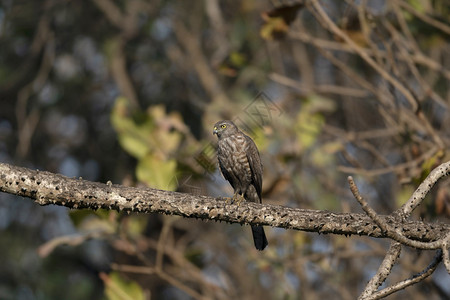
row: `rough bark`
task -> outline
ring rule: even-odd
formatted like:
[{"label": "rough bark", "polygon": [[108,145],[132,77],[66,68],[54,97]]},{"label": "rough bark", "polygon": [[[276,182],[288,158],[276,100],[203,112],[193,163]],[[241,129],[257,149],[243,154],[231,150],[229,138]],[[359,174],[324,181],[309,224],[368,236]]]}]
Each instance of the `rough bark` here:
[{"label": "rough bark", "polygon": [[[380,238],[387,237],[374,222],[365,214],[353,213],[336,213],[325,211],[313,210],[245,202],[239,206],[226,204],[223,198],[217,198],[146,188],[139,188],[93,182],[81,179],[76,179],[57,174],[0,163],[0,191],[33,199],[40,205],[58,205],[76,209],[86,208],[91,209],[114,209],[120,211],[143,213],[161,213],[171,215],[179,215],[184,217],[244,224],[261,225],[328,234],[362,235]],[[409,238],[424,242],[433,241],[443,237],[450,229],[450,225],[441,223],[428,223],[417,221],[406,221],[400,222],[391,216],[380,216],[391,226]]]}]

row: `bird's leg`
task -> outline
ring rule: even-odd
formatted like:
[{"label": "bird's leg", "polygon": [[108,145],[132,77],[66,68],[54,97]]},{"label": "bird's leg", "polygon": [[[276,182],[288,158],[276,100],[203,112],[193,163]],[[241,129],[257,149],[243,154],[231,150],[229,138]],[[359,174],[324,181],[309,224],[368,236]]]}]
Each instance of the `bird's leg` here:
[{"label": "bird's leg", "polygon": [[226,202],[224,203],[229,204],[233,202],[232,198],[230,197],[220,197]]},{"label": "bird's leg", "polygon": [[233,203],[237,204],[237,206],[241,206],[240,205],[244,200],[245,202],[245,199],[243,195],[244,194],[235,193],[233,197]]},{"label": "bird's leg", "polygon": [[226,204],[231,204],[235,202],[238,194],[238,192],[235,192],[232,198],[228,197],[225,197],[225,200]]},{"label": "bird's leg", "polygon": [[234,204],[236,202],[240,195],[238,191],[235,191],[232,198],[231,197],[230,201],[231,199],[230,204]]},{"label": "bird's leg", "polygon": [[223,198],[225,199],[226,204],[237,204],[239,207],[243,200],[244,202],[245,200],[244,196],[237,191],[236,191],[233,196],[233,197],[230,198],[228,197]]}]

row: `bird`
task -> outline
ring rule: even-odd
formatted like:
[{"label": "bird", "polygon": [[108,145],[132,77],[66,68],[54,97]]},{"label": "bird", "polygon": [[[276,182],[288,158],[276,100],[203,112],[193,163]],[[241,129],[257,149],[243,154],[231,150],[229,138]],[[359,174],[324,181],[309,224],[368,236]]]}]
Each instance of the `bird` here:
[{"label": "bird", "polygon": [[[223,120],[218,122],[214,125],[213,134],[217,135],[218,141],[217,154],[220,170],[224,178],[230,183],[234,190],[234,194],[231,201],[239,205],[244,200],[258,203],[262,203],[261,193],[262,189],[262,176],[263,168],[258,150],[253,140],[241,131],[238,128],[231,120]],[[264,250],[268,243],[263,227],[253,225],[251,226],[255,248],[260,251]]]}]

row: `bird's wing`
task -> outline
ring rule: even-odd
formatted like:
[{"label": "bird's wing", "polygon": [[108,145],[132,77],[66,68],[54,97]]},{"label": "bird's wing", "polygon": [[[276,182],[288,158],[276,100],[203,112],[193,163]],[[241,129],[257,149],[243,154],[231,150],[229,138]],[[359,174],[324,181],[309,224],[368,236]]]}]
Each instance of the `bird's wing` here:
[{"label": "bird's wing", "polygon": [[218,154],[218,159],[219,163],[218,163],[222,176],[232,185],[233,189],[235,188],[234,183],[233,177],[232,176],[226,169],[223,163],[221,163],[221,159],[224,155],[224,152],[223,154],[219,145],[217,156]]},{"label": "bird's wing", "polygon": [[259,153],[257,148],[253,140],[250,137],[246,136],[246,154],[249,164],[251,170],[252,182],[255,188],[258,195],[260,201],[261,201],[262,181],[262,165]]},{"label": "bird's wing", "polygon": [[223,167],[222,164],[219,163],[220,170],[224,178],[230,183],[233,188],[234,189],[235,189],[234,182],[234,181],[231,175],[226,169],[226,168]]}]

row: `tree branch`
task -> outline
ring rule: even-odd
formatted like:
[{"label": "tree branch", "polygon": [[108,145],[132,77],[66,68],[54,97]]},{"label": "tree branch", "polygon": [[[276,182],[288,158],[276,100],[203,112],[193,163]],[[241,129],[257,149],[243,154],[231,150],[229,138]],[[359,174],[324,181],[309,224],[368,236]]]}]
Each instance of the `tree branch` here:
[{"label": "tree branch", "polygon": [[[371,208],[367,202],[361,195],[352,177],[349,175],[348,180],[351,191],[358,202],[366,213],[378,226],[386,235],[396,242],[391,242],[391,246],[377,272],[375,276],[371,279],[358,299],[380,299],[399,290],[422,280],[432,274],[441,260],[443,255],[444,265],[450,274],[450,264],[447,250],[450,237],[450,233],[447,233],[442,239],[427,243],[417,241],[408,239],[399,231],[393,228],[388,224]],[[434,260],[424,271],[413,277],[388,287],[376,292],[379,287],[386,279],[400,255],[401,249],[400,243],[419,249],[435,249],[440,248]],[[450,162],[442,164],[433,170],[416,190],[411,197],[396,214],[398,214],[400,219],[405,219],[410,216],[411,212],[420,204],[436,182],[443,177],[449,175],[450,171]]]},{"label": "tree branch", "polygon": [[[184,217],[206,219],[244,224],[255,224],[320,233],[329,233],[349,235],[357,234],[380,238],[387,237],[371,219],[364,214],[348,213],[334,213],[326,211],[311,210],[245,202],[239,206],[228,205],[220,198],[193,195],[148,188],[137,188],[118,185],[111,185],[66,177],[62,175],[0,163],[0,191],[33,199],[41,205],[53,204],[76,209],[84,208],[95,209],[101,208],[121,211],[147,213],[155,212],[171,215],[179,215]],[[450,225],[439,223],[430,224],[416,221],[405,221],[399,224],[393,216],[379,216],[384,222],[410,239],[426,242],[441,239],[450,229]]]},{"label": "tree branch", "polygon": [[403,218],[406,218],[410,216],[412,212],[416,207],[420,205],[437,181],[443,177],[450,175],[450,161],[437,166],[439,167],[433,169],[427,177],[419,186],[409,199],[401,208],[399,211]]},{"label": "tree branch", "polygon": [[444,243],[445,238],[432,242],[427,243],[413,240],[407,238],[388,224],[374,211],[360,194],[358,189],[351,175],[348,179],[351,190],[354,196],[368,216],[373,220],[382,231],[386,235],[393,240],[405,245],[407,245],[419,249],[433,250],[442,248]]},{"label": "tree branch", "polygon": [[390,247],[385,256],[381,264],[376,273],[368,283],[364,290],[358,298],[358,300],[366,299],[377,291],[377,290],[383,283],[391,273],[393,267],[397,261],[400,255],[401,251],[401,244],[397,242],[391,242]]},{"label": "tree branch", "polygon": [[369,300],[381,299],[398,291],[423,280],[432,274],[436,269],[442,259],[442,251],[438,250],[433,260],[423,271],[419,273],[414,275],[410,278],[397,283],[385,288],[362,299]]}]

